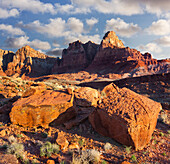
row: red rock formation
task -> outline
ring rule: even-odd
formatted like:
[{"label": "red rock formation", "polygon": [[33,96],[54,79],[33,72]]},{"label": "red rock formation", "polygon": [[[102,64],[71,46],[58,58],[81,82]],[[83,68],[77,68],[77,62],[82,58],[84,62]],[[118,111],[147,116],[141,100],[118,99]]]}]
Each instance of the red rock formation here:
[{"label": "red rock formation", "polygon": [[43,75],[50,74],[52,68],[56,60],[55,58],[49,57],[48,56],[33,49],[29,46],[25,46],[20,49],[14,54],[13,55],[9,62],[6,62],[6,66],[4,70],[7,75],[10,76],[17,74],[20,76],[24,74],[31,76],[38,76]]},{"label": "red rock formation", "polygon": [[54,69],[53,67],[52,73],[58,73],[73,72],[77,72],[85,69],[92,61],[93,60],[98,48],[98,45],[90,41],[84,44],[78,40],[78,41],[71,43],[70,43],[68,48],[63,50],[62,58],[60,62],[55,64]]},{"label": "red rock formation", "polygon": [[89,120],[95,130],[99,133],[105,136],[110,137],[114,139],[124,145],[133,146],[136,150],[140,150],[144,148],[149,142],[156,125],[157,121],[158,115],[161,109],[162,108],[160,104],[146,97],[140,95],[126,88],[121,89],[111,83],[110,85],[106,86],[103,91],[106,94],[102,98],[101,102],[98,106],[96,110],[89,116]]},{"label": "red rock formation", "polygon": [[7,66],[8,63],[11,62],[14,55],[15,54],[11,51],[4,50],[0,49],[0,74],[1,76],[5,76],[6,74],[5,75],[4,70],[6,70]]},{"label": "red rock formation", "polygon": [[124,45],[121,40],[119,40],[118,36],[116,36],[115,32],[111,31],[108,31],[103,38],[103,39],[101,43],[100,48],[103,49],[108,47],[115,48],[115,47],[124,48]]},{"label": "red rock formation", "polygon": [[128,47],[125,48],[123,44],[118,38],[115,34],[114,32],[108,32],[103,39],[100,45],[100,46],[99,50],[95,56],[93,61],[92,62],[86,70],[92,72],[104,74],[108,74],[111,73],[124,75],[124,74],[128,73],[127,76],[131,76],[129,77],[158,73],[163,73],[161,72],[168,73],[169,71],[169,60],[165,62],[164,60],[160,62],[155,59],[152,58],[151,54],[147,53],[143,54],[138,51],[135,49],[131,49]]},{"label": "red rock formation", "polygon": [[32,95],[28,97],[21,98],[14,103],[10,113],[10,118],[12,123],[24,126],[33,127],[40,126],[47,127],[49,123],[56,119],[60,114],[64,112],[69,108],[73,106],[73,95],[70,95],[61,91],[62,92],[57,92],[49,90],[44,91],[35,93]]}]

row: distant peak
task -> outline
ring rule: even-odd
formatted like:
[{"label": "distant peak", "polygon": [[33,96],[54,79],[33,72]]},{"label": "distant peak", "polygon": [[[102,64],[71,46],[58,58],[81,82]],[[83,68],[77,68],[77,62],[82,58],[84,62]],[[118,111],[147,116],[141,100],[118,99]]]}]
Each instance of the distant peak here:
[{"label": "distant peak", "polygon": [[122,41],[120,40],[119,39],[115,32],[113,31],[108,31],[104,36],[102,42],[101,43],[101,47],[104,48],[108,47],[115,48],[113,47],[124,48],[125,47]]}]

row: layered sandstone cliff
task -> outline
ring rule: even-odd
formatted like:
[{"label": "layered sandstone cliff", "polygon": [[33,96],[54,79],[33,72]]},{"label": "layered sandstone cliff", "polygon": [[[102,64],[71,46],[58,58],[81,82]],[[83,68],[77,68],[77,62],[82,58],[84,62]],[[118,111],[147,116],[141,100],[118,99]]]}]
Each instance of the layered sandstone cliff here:
[{"label": "layered sandstone cliff", "polygon": [[23,74],[31,76],[38,76],[50,74],[51,70],[54,65],[55,61],[56,63],[56,58],[48,57],[48,56],[33,49],[29,46],[25,46],[20,49],[14,54],[15,53],[5,51],[5,55],[3,55],[3,71],[4,71],[6,75],[11,76],[15,75],[18,76],[22,76]]}]

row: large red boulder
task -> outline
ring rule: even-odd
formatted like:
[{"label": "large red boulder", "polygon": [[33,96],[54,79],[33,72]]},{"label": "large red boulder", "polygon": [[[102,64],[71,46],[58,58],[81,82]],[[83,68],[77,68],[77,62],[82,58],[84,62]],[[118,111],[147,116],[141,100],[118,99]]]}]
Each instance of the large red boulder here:
[{"label": "large red boulder", "polygon": [[53,91],[49,90],[43,91],[42,89],[42,92],[39,92],[35,93],[28,97],[21,98],[14,103],[10,113],[10,118],[12,123],[24,126],[33,127],[40,126],[47,127],[49,123],[56,119],[61,114],[65,112],[65,111],[73,106],[73,95],[70,95],[63,91]]},{"label": "large red boulder", "polygon": [[149,142],[156,125],[157,121],[158,115],[161,109],[162,108],[160,104],[146,97],[140,95],[126,88],[121,89],[112,84],[108,85],[102,92],[104,92],[101,102],[93,113],[89,116],[89,120],[95,130],[102,135],[110,137],[114,139],[124,145],[133,146],[136,150],[140,150],[144,148]]}]

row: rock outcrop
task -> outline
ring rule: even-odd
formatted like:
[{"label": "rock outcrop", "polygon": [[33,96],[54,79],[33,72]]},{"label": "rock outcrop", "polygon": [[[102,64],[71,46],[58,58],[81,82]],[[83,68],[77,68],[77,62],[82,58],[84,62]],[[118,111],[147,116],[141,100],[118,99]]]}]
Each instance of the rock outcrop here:
[{"label": "rock outcrop", "polygon": [[106,47],[117,48],[117,47],[120,48],[124,48],[124,45],[122,41],[120,40],[119,39],[117,35],[116,36],[115,32],[111,31],[108,31],[103,38],[103,39],[100,46],[101,49],[108,48]]},{"label": "rock outcrop", "polygon": [[89,120],[95,130],[99,133],[105,136],[110,137],[114,139],[124,145],[133,146],[136,150],[140,150],[144,148],[149,142],[156,125],[157,121],[158,115],[161,109],[162,108],[160,104],[146,97],[140,95],[126,88],[121,89],[113,84],[109,84],[111,85],[106,86],[102,92],[105,93],[102,98],[102,102],[98,106],[96,110],[89,116]]},{"label": "rock outcrop", "polygon": [[62,57],[61,61],[56,63],[52,71],[52,73],[58,73],[73,72],[77,72],[83,70],[92,62],[97,51],[99,45],[96,44],[90,41],[84,44],[82,42],[78,40],[78,41],[71,43],[70,43],[68,48],[63,50]]},{"label": "rock outcrop", "polygon": [[50,74],[52,67],[53,67],[56,60],[55,58],[49,57],[48,56],[33,49],[29,46],[25,46],[18,50],[14,56],[13,57],[12,61],[7,64],[7,67],[5,73],[9,76],[11,76],[15,74],[19,74],[20,76],[24,74],[31,76],[38,76]]},{"label": "rock outcrop", "polygon": [[47,91],[43,91],[40,93],[38,92],[28,97],[21,98],[14,103],[10,113],[10,118],[12,123],[28,127],[36,127],[38,126],[47,127],[49,123],[56,119],[59,115],[65,112],[65,111],[73,106],[73,95],[70,95],[62,91],[58,91],[45,90]]},{"label": "rock outcrop", "polygon": [[76,73],[82,71],[86,71],[90,73],[99,74],[99,75],[103,74],[112,78],[117,77],[123,78],[163,73],[170,73],[170,60],[159,60],[153,59],[151,54],[147,53],[143,54],[138,51],[138,50],[125,47],[123,43],[113,31],[108,31],[105,35],[102,40],[100,45],[94,43],[90,41],[84,44],[79,40],[69,44],[68,48],[63,50],[61,59],[48,56],[35,50],[28,46],[23,47],[16,52],[16,54],[10,51],[0,50],[0,75],[15,76],[15,77],[19,76],[23,78],[40,76],[52,74],[65,73]]},{"label": "rock outcrop", "polygon": [[0,75],[2,76],[7,75],[3,72],[7,69],[7,64],[10,62],[12,62],[13,57],[15,54],[11,51],[4,50],[0,49]]}]

